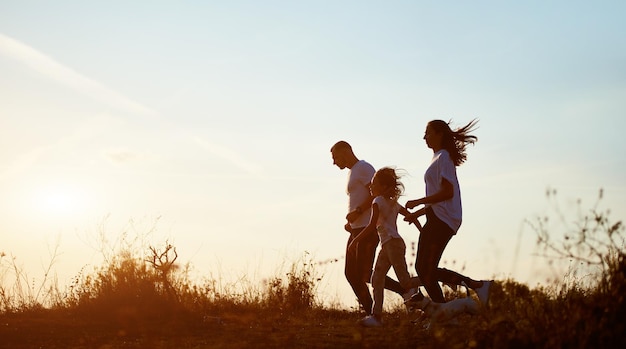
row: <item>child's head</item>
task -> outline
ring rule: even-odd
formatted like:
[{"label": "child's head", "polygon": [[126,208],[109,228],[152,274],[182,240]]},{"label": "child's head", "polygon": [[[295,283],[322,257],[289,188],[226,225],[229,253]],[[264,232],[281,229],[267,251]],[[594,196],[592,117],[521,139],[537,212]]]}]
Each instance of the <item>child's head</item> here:
[{"label": "child's head", "polygon": [[388,167],[384,167],[376,171],[371,183],[370,188],[372,196],[382,196],[397,201],[404,189],[404,185],[400,181],[400,176],[397,175],[395,169]]}]

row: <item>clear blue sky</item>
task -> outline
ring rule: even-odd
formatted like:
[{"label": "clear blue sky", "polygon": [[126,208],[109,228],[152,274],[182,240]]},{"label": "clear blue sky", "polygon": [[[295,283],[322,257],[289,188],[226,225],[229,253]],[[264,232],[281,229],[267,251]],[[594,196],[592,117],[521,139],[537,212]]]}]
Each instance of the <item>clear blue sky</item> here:
[{"label": "clear blue sky", "polygon": [[[56,265],[61,284],[76,274],[84,264],[99,264],[93,239],[100,228],[113,240],[133,219],[140,230],[161,215],[154,240],[169,239],[178,249],[181,261],[190,261],[199,275],[264,277],[306,250],[318,261],[343,256],[347,235],[342,229],[346,206],[346,173],[333,166],[328,148],[340,138],[351,142],[358,156],[378,167],[390,165],[407,170],[405,200],[423,196],[422,174],[432,156],[422,140],[425,124],[432,119],[452,120],[458,126],[479,117],[478,143],[469,149],[468,162],[458,169],[464,201],[464,224],[442,258],[475,278],[512,277],[525,282],[540,282],[550,276],[543,260],[532,257],[535,235],[523,222],[549,210],[546,188],[556,188],[562,210],[574,212],[577,198],[590,208],[600,188],[605,188],[603,207],[610,208],[614,221],[626,218],[626,142],[622,136],[626,123],[626,3],[620,1],[471,1],[428,2],[424,1],[110,1],[97,4],[81,1],[0,1],[0,251],[13,255],[36,277],[48,258],[48,248],[58,240],[61,254]],[[340,264],[319,266],[327,278],[323,290],[353,306]],[[418,239],[416,229],[401,225],[401,233],[409,243]]]}]

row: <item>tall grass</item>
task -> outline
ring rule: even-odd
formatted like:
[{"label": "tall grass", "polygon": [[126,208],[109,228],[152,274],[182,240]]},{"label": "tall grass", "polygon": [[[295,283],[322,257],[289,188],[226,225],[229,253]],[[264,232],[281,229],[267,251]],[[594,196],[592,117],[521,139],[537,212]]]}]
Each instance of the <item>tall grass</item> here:
[{"label": "tall grass", "polygon": [[[400,307],[390,312],[386,329],[366,331],[355,329],[354,321],[361,316],[357,310],[326,309],[317,298],[317,288],[321,278],[310,255],[306,253],[275,276],[259,284],[243,278],[238,285],[224,284],[218,279],[191,280],[189,265],[180,265],[176,248],[168,242],[158,245],[145,245],[142,239],[129,239],[141,242],[139,247],[124,237],[118,238],[117,248],[108,249],[104,264],[92,271],[82,270],[65,290],[55,286],[56,280],[47,272],[43,283],[37,284],[22,271],[14,258],[0,253],[0,317],[46,311],[105,327],[110,326],[122,337],[139,333],[149,338],[166,333],[188,334],[202,338],[206,327],[193,332],[201,324],[235,321],[247,323],[236,331],[247,330],[243,343],[266,341],[277,346],[293,345],[295,339],[314,347],[330,347],[324,336],[334,336],[338,346],[438,348],[626,348],[626,257],[624,249],[625,230],[621,221],[614,222],[609,218],[610,210],[601,211],[596,203],[588,211],[579,206],[579,214],[570,219],[557,210],[557,221],[566,223],[563,234],[555,233],[554,217],[544,216],[529,220],[528,224],[537,234],[537,249],[549,265],[551,261],[570,260],[570,268],[558,283],[531,288],[512,279],[498,280],[493,287],[490,308],[478,316],[463,316],[461,326],[422,328],[423,323],[412,324]],[[231,333],[228,341],[239,340],[238,333]],[[549,190],[549,199],[553,200],[556,193]]]},{"label": "tall grass", "polygon": [[266,306],[273,307],[286,311],[298,311],[320,305],[316,301],[316,291],[318,283],[322,279],[316,276],[315,264],[306,251],[302,258],[292,263],[289,272],[286,273],[284,277],[277,276],[270,279],[267,283],[267,287],[265,291],[265,296],[263,300]]},{"label": "tall grass", "polygon": [[28,309],[35,309],[56,304],[63,301],[63,297],[62,293],[59,289],[56,277],[53,273],[53,269],[58,253],[58,242],[50,252],[50,258],[44,269],[44,273],[43,278],[39,281],[27,273],[21,266],[17,257],[12,255],[8,255],[4,252],[0,250],[0,313],[7,312],[13,312]]},{"label": "tall grass", "polygon": [[[600,210],[600,204],[604,192],[600,190],[596,203],[589,209],[583,209],[581,200],[577,200],[577,213],[572,217],[565,215],[558,206],[556,189],[548,189],[547,196],[553,204],[554,211],[527,221],[537,236],[537,249],[546,262],[546,266],[564,260],[569,262],[570,267],[560,282],[532,289],[513,280],[505,280],[499,283],[495,291],[496,302],[490,312],[490,319],[481,339],[495,347],[514,346],[556,348],[614,348],[626,346],[626,257],[624,248],[625,230],[622,221],[613,222],[610,218],[610,210]],[[554,231],[559,227],[564,230],[559,234]]]}]

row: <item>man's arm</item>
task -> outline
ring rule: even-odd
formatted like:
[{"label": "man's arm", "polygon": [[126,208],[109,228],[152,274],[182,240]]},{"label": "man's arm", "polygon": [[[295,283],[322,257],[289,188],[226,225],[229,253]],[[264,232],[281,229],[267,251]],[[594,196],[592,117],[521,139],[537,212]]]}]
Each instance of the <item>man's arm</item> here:
[{"label": "man's arm", "polygon": [[355,237],[348,248],[351,249],[355,247],[358,242],[362,240],[366,237],[372,234],[376,234],[376,223],[378,219],[379,212],[378,205],[374,204],[372,207],[372,211],[368,225]]},{"label": "man's arm", "polygon": [[350,212],[346,215],[346,219],[347,219],[349,223],[354,221],[370,207],[374,198],[371,196],[369,196],[368,199],[359,205],[354,210]]}]

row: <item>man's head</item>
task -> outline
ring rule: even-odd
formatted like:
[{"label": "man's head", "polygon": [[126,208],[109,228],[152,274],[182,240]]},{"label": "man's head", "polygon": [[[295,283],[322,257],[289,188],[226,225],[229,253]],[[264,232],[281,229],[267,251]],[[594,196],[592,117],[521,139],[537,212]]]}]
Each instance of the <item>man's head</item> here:
[{"label": "man's head", "polygon": [[358,161],[355,156],[350,145],[344,141],[340,141],[331,146],[331,153],[333,160],[333,164],[341,169],[350,168]]}]

